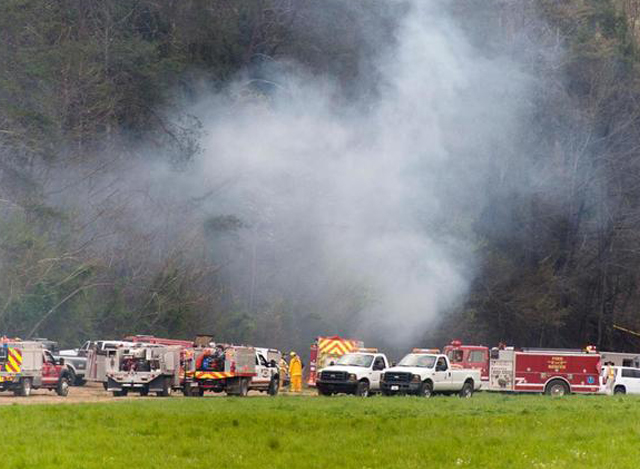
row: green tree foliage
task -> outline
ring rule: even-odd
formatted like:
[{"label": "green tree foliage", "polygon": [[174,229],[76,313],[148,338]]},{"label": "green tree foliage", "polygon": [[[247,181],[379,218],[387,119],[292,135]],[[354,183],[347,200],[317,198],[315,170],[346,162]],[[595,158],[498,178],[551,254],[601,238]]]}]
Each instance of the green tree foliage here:
[{"label": "green tree foliage", "polygon": [[[401,4],[387,1],[237,0],[4,0],[0,5],[0,309],[0,332],[15,335],[46,335],[70,345],[90,337],[148,333],[187,337],[197,332],[211,332],[221,339],[302,348],[314,334],[358,331],[350,321],[376,297],[362,285],[345,285],[338,290],[341,308],[328,314],[311,301],[273,291],[255,300],[253,292],[260,287],[255,253],[239,252],[232,243],[242,229],[267,237],[233,213],[213,218],[162,243],[121,224],[121,210],[129,201],[100,205],[95,218],[53,203],[47,179],[98,160],[96,172],[107,173],[118,158],[134,160],[140,148],[152,148],[143,156],[187,164],[198,152],[202,129],[198,120],[182,112],[181,104],[195,98],[202,89],[217,90],[242,75],[259,81],[274,58],[301,63],[313,74],[329,76],[341,85],[345,98],[363,101],[376,91],[377,69],[372,59],[394,41],[394,21]],[[562,51],[563,61],[548,60],[533,53],[527,59],[528,73],[549,76],[544,89],[536,89],[523,147],[535,149],[496,170],[504,175],[486,188],[491,200],[474,220],[449,220],[474,237],[480,267],[467,302],[454,312],[428,338],[442,342],[454,336],[487,343],[505,341],[525,345],[582,345],[592,342],[604,347],[637,347],[637,342],[612,330],[615,323],[640,330],[638,276],[640,217],[637,152],[640,145],[638,0],[537,0],[518,2],[457,0],[449,6],[468,34],[491,51],[510,43],[525,23],[539,21],[541,26],[530,30],[550,54]],[[245,262],[250,281],[225,278],[220,271],[231,261]],[[113,231],[120,234],[114,246],[101,239]],[[518,171],[528,165],[536,171]]]}]

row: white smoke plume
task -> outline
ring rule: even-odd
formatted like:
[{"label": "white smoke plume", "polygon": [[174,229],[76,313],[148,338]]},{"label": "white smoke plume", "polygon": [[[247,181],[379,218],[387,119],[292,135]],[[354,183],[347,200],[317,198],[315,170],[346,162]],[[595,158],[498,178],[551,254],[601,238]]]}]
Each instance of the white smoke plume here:
[{"label": "white smoke plume", "polygon": [[[194,168],[199,182],[228,182],[208,207],[209,216],[236,215],[245,226],[233,244],[217,244],[218,248],[236,249],[230,269],[245,280],[242,294],[254,308],[259,297],[299,299],[294,308],[304,309],[311,304],[325,311],[316,311],[353,336],[384,337],[397,344],[412,341],[463,300],[474,271],[473,243],[468,226],[482,205],[488,174],[513,147],[508,135],[514,135],[528,80],[505,58],[486,58],[470,44],[437,0],[413,2],[398,30],[397,44],[382,51],[377,61],[379,72],[378,96],[360,107],[340,99],[329,81],[312,77],[299,70],[274,79],[278,85],[267,101],[252,100],[231,106],[219,96],[207,101],[196,112],[202,117],[207,133],[203,154]],[[300,318],[310,311],[295,311]]]},{"label": "white smoke plume", "polygon": [[[297,64],[285,63],[278,74],[268,77],[273,84],[267,96],[248,93],[247,79],[240,79],[222,93],[204,96],[191,111],[204,123],[203,152],[180,173],[146,160],[97,184],[92,176],[84,177],[94,200],[89,211],[107,212],[106,205],[118,208],[116,219],[102,221],[110,226],[121,225],[107,241],[116,253],[132,233],[163,233],[150,238],[149,255],[161,258],[182,236],[204,228],[208,254],[222,269],[231,298],[228,308],[256,314],[280,308],[297,322],[291,329],[305,345],[316,335],[339,333],[401,347],[417,343],[422,335],[445,315],[462,304],[475,271],[473,224],[486,201],[485,193],[514,152],[530,81],[514,62],[498,54],[489,55],[474,46],[438,0],[398,2],[400,16],[395,43],[377,48],[376,73],[362,73],[350,87],[372,87],[377,91],[357,100],[344,98],[330,78],[313,76]],[[285,348],[292,343],[274,343],[266,336],[257,340]],[[98,193],[104,193],[104,203],[95,202]],[[105,227],[91,228],[99,234]]]}]

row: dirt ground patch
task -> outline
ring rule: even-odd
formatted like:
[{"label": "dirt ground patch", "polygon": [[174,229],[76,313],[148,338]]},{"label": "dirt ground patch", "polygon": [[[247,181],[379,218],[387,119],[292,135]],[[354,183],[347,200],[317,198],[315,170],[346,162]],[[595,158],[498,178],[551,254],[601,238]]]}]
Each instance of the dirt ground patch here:
[{"label": "dirt ground patch", "polygon": [[[0,406],[5,405],[51,404],[66,404],[85,403],[108,402],[119,402],[131,400],[152,399],[158,399],[154,396],[142,397],[135,393],[130,394],[125,397],[114,397],[111,393],[104,390],[102,384],[98,383],[88,383],[84,386],[78,387],[71,387],[67,397],[60,397],[55,392],[41,389],[32,391],[31,397],[22,397],[14,396],[12,392],[0,392]],[[248,396],[255,397],[269,397],[266,393],[262,393],[257,391],[251,391]],[[224,394],[206,393],[203,398],[213,398],[226,396]],[[178,391],[174,391],[172,398],[183,398],[182,393]],[[311,390],[305,390],[302,395],[315,395],[315,392]],[[280,394],[285,395],[293,395],[285,391]]]}]

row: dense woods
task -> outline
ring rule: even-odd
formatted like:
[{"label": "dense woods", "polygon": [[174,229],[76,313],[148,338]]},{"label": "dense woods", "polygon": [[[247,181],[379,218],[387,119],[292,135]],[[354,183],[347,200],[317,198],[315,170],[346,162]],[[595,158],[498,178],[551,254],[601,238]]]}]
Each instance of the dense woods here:
[{"label": "dense woods", "polygon": [[[255,295],[257,251],[230,251],[213,239],[251,229],[238,213],[208,218],[200,210],[203,203],[214,205],[226,188],[220,180],[198,198],[185,200],[134,175],[155,163],[178,176],[202,153],[206,126],[190,111],[204,94],[215,94],[232,82],[239,84],[234,100],[268,99],[274,76],[296,65],[311,75],[331,77],[338,85],[339,99],[360,106],[380,91],[375,56],[396,39],[397,18],[406,10],[402,2],[317,0],[4,0],[0,8],[0,331],[9,335],[51,337],[71,346],[89,337],[114,337],[135,332],[184,337],[207,330],[223,340],[303,348],[319,333],[358,333],[351,313],[367,306],[367,294],[345,287],[328,311],[327,302],[285,294],[274,287]],[[640,20],[640,2],[633,0],[454,0],[450,13],[473,43],[488,54],[513,56],[536,81],[523,118],[521,151],[493,163],[486,205],[463,223],[475,258],[470,289],[458,307],[442,313],[442,320],[423,333],[423,342],[436,345],[455,337],[491,345],[501,341],[520,345],[581,347],[591,342],[607,349],[639,349],[640,339],[612,328],[614,324],[640,331]],[[232,263],[245,262],[250,268],[229,273]]]}]

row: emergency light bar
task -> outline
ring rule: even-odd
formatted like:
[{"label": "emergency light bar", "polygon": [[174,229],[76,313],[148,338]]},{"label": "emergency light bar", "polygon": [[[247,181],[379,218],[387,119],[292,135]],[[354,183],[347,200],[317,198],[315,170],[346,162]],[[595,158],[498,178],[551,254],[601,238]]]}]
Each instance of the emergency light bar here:
[{"label": "emergency light bar", "polygon": [[440,349],[436,348],[431,349],[415,348],[413,350],[412,348],[412,353],[434,354],[438,354],[440,353]]},{"label": "emergency light bar", "polygon": [[353,350],[353,353],[378,353],[378,349],[376,348],[357,348]]}]

